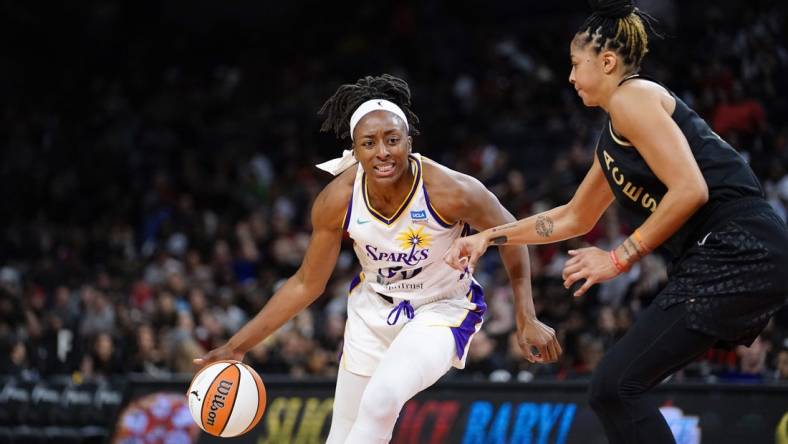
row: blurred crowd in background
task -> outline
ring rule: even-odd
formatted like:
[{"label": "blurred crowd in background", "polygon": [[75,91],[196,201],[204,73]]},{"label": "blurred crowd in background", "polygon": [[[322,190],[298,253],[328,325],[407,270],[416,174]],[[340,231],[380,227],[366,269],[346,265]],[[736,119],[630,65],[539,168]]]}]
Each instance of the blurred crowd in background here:
[{"label": "blurred crowd in background", "polygon": [[[568,83],[569,42],[588,10],[583,2],[454,2],[420,1],[358,4],[350,11],[328,2],[321,5],[240,1],[217,12],[210,1],[133,2],[96,0],[75,5],[4,4],[2,33],[14,45],[0,55],[0,197],[0,372],[33,379],[62,373],[80,379],[109,378],[131,372],[160,377],[193,371],[192,359],[221,344],[261,308],[277,288],[299,267],[310,236],[310,207],[315,196],[331,178],[312,165],[338,155],[349,143],[319,132],[318,108],[340,84],[386,72],[406,78],[413,93],[413,108],[422,120],[413,149],[482,181],[518,219],[568,201],[589,167],[603,115],[599,109],[585,109]],[[655,0],[637,3],[658,18],[663,39],[654,39],[643,71],[668,85],[750,161],[777,212],[785,219],[788,206],[787,6],[775,1],[694,2]],[[557,330],[565,355],[554,365],[534,365],[524,361],[515,342],[511,291],[497,253],[491,249],[476,270],[490,307],[483,329],[473,340],[466,369],[449,376],[500,381],[562,380],[588,377],[607,348],[620,338],[665,282],[668,264],[658,253],[647,257],[625,274],[574,299],[559,278],[568,249],[588,245],[612,248],[634,229],[612,207],[589,235],[564,243],[530,248],[533,292],[539,317]],[[309,308],[245,356],[260,373],[310,377],[334,377],[342,342],[348,286],[359,266],[347,243],[324,294]],[[711,381],[788,381],[788,313],[784,309],[751,347],[712,351],[674,377]]]}]

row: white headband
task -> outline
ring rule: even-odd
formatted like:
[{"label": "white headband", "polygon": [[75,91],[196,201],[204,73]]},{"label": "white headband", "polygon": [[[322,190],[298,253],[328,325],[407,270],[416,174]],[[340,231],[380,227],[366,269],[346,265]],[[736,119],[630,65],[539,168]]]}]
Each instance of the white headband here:
[{"label": "white headband", "polygon": [[[406,125],[406,129],[409,129],[408,121],[402,109],[395,104],[384,99],[374,99],[365,102],[358,107],[352,115],[350,121],[350,135],[352,141],[354,128],[363,116],[373,111],[379,110],[383,110],[391,112],[400,117]],[[340,158],[332,159],[315,166],[336,176],[357,162],[353,154],[352,150],[345,150]]]},{"label": "white headband", "polygon": [[405,114],[399,106],[385,99],[372,99],[361,104],[352,115],[350,119],[350,136],[352,141],[354,129],[363,116],[371,112],[379,110],[384,110],[393,113],[402,119],[407,129],[409,129],[408,121]]}]

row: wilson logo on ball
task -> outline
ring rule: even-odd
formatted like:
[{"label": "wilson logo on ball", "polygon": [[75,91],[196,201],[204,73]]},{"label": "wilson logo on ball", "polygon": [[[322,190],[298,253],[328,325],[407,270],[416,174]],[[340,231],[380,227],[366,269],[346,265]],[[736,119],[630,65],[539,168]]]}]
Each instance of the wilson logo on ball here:
[{"label": "wilson logo on ball", "polygon": [[214,425],[216,416],[216,411],[224,407],[225,406],[224,401],[228,396],[233,385],[233,383],[226,380],[222,380],[216,390],[217,392],[214,396],[208,415],[207,423],[210,425]]},{"label": "wilson logo on ball", "polygon": [[205,431],[211,435],[225,437],[237,436],[246,432],[255,426],[262,416],[266,402],[266,393],[262,381],[257,373],[245,364],[235,361],[220,361],[208,365],[195,375],[188,390],[189,407],[195,422]]}]

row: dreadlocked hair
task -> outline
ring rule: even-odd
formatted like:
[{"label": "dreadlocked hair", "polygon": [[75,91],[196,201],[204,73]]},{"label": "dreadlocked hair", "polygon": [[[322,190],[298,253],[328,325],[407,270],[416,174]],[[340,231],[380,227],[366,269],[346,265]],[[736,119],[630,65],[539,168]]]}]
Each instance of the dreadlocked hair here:
[{"label": "dreadlocked hair", "polygon": [[637,71],[648,50],[648,33],[659,36],[653,27],[653,23],[657,20],[648,14],[633,6],[632,0],[588,0],[593,12],[585,21],[576,35],[584,34],[584,45],[592,43],[597,54],[605,50],[615,51],[622,56],[626,65],[634,67]]},{"label": "dreadlocked hair", "polygon": [[361,78],[354,84],[343,84],[337,90],[323,105],[317,114],[326,116],[321,126],[321,132],[333,131],[338,138],[344,139],[349,136],[349,121],[352,114],[362,103],[374,99],[384,99],[394,103],[402,109],[406,116],[410,134],[415,135],[420,134],[415,126],[420,121],[410,108],[411,104],[411,94],[408,84],[400,78],[386,74],[377,77],[369,76]]}]

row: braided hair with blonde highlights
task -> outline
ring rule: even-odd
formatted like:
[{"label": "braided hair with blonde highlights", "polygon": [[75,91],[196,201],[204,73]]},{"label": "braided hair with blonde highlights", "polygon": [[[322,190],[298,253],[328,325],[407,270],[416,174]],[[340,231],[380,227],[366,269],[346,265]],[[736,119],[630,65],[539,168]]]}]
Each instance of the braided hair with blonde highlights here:
[{"label": "braided hair with blonde highlights", "polygon": [[414,135],[420,134],[415,126],[420,120],[410,108],[411,104],[411,94],[408,84],[400,78],[386,74],[379,76],[367,76],[360,79],[354,84],[343,84],[337,90],[323,105],[317,114],[326,116],[321,128],[321,132],[333,131],[338,138],[344,139],[349,136],[349,121],[352,114],[362,103],[374,99],[384,99],[394,103],[402,109],[408,120],[409,134]]},{"label": "braided hair with blonde highlights", "polygon": [[577,37],[584,38],[583,45],[593,43],[595,52],[599,53],[605,50],[614,51],[622,56],[625,64],[637,70],[648,50],[648,33],[659,36],[654,30],[653,24],[656,20],[651,16],[633,5],[631,0],[588,0],[593,12],[585,21],[577,32]]}]

